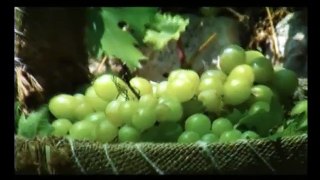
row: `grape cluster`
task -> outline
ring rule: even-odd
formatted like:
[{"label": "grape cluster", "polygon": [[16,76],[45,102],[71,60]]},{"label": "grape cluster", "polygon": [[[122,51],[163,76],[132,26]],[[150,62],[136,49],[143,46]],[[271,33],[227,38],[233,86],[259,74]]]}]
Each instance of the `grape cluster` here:
[{"label": "grape cluster", "polygon": [[[128,84],[118,77],[106,73],[94,80],[91,86],[87,88],[84,94],[60,94],[53,97],[49,103],[50,112],[57,118],[51,123],[54,128],[53,135],[58,136],[68,136],[75,139],[84,139],[98,141],[102,143],[119,142],[168,142],[191,143],[201,141],[209,143],[220,142],[233,142],[240,139],[256,139],[266,135],[254,126],[248,126],[244,128],[239,128],[240,115],[229,116],[234,109],[247,110],[249,115],[253,115],[258,112],[269,112],[271,104],[274,100],[281,102],[281,99],[292,96],[298,85],[298,79],[294,72],[286,69],[274,70],[270,61],[257,51],[247,51],[236,45],[230,45],[223,50],[220,56],[218,69],[207,70],[199,76],[194,70],[179,69],[172,71],[166,81],[155,83],[141,77],[133,77]],[[265,124],[271,128],[279,124],[267,119],[258,119],[248,124]],[[132,90],[133,89],[140,95],[139,100]]]}]

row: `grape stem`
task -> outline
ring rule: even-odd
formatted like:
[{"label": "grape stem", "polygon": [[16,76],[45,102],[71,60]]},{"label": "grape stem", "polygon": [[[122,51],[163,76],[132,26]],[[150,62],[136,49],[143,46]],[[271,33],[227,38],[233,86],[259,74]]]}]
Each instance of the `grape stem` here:
[{"label": "grape stem", "polygon": [[182,67],[185,68],[191,68],[192,65],[198,56],[202,54],[209,46],[215,39],[216,35],[216,33],[212,33],[210,37],[202,44],[201,45],[197,50],[197,51],[194,52],[189,60],[187,61],[186,66]]},{"label": "grape stem", "polygon": [[182,41],[181,37],[179,37],[179,38],[176,44],[177,44],[178,58],[179,58],[180,66],[182,67],[186,66],[186,57],[185,52]]},{"label": "grape stem", "polygon": [[95,73],[101,72],[100,71],[102,67],[108,59],[108,58],[106,55],[99,64],[96,70],[95,69]]},{"label": "grape stem", "polygon": [[130,85],[130,80],[131,78],[132,80],[133,76],[129,69],[126,65],[122,63],[122,67],[119,74],[120,74],[121,79],[123,79],[127,84],[129,88],[137,98],[137,99],[141,99],[140,98],[139,92],[138,94],[135,89]]}]

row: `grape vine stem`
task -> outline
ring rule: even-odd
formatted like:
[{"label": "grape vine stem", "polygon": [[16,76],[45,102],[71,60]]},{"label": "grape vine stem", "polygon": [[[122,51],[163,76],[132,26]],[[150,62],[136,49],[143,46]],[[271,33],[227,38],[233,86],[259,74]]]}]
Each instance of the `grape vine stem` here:
[{"label": "grape vine stem", "polygon": [[202,44],[201,45],[197,50],[198,51],[195,51],[191,57],[187,62],[185,67],[183,68],[190,68],[198,56],[202,54],[209,46],[215,39],[216,35],[216,33],[212,33],[210,37]]},{"label": "grape vine stem", "polygon": [[279,52],[278,42],[277,40],[276,33],[274,27],[274,25],[272,19],[271,13],[269,7],[266,7],[266,9],[267,13],[271,28],[271,34],[273,43],[272,44],[273,47],[272,48],[274,49],[275,53],[275,61],[273,62],[277,62],[278,60],[281,56]]}]

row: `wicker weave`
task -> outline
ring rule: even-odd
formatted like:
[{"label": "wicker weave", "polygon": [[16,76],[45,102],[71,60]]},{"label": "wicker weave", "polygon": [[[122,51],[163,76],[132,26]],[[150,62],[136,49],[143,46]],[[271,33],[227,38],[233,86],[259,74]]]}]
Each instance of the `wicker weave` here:
[{"label": "wicker weave", "polygon": [[231,144],[205,144],[151,143],[135,143],[103,144],[84,141],[79,141],[62,138],[39,138],[32,140],[28,140],[17,136],[15,143],[15,168],[17,173],[63,174],[167,174],[262,174],[281,174],[286,173],[301,174],[306,173],[307,155],[307,144],[308,140],[307,135],[282,138],[280,141],[258,140],[242,141]]}]

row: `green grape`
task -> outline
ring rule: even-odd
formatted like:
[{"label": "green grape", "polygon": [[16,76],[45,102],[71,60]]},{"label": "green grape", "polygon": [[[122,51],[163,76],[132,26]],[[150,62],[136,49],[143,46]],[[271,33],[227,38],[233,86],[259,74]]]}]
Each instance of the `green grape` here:
[{"label": "green grape", "polygon": [[257,58],[264,57],[264,56],[261,52],[253,50],[249,50],[245,52],[246,56],[246,64],[251,64],[253,60]]},{"label": "green grape", "polygon": [[113,100],[115,101],[111,101],[106,108],[105,111],[106,116],[108,120],[116,126],[119,127],[123,125],[124,123],[124,121],[120,115],[120,107],[122,103],[121,101]]},{"label": "green grape", "polygon": [[247,80],[252,83],[254,82],[254,76],[255,78],[254,72],[252,67],[246,64],[241,64],[243,65],[239,65],[234,68],[230,73],[227,79],[227,80],[230,79],[235,79],[239,77],[244,79],[248,79]]},{"label": "green grape", "polygon": [[195,99],[188,100],[190,101],[185,102],[182,104],[183,108],[183,116],[184,118],[182,119],[185,119],[190,116],[194,114],[203,112],[205,109],[204,105],[203,104],[200,100],[193,98]]},{"label": "green grape", "polygon": [[69,130],[72,126],[72,123],[67,119],[58,119],[52,122],[52,124],[53,130],[52,135],[60,137],[65,136],[66,136]]},{"label": "green grape", "polygon": [[208,143],[212,143],[219,142],[219,137],[216,135],[212,133],[208,133],[206,134],[201,137],[201,141]]},{"label": "green grape", "polygon": [[107,101],[105,101],[99,97],[97,95],[93,87],[91,85],[86,91],[85,95],[85,99],[88,104],[90,104],[91,107],[96,111],[104,111],[109,102]]},{"label": "green grape", "polygon": [[183,113],[183,109],[181,104],[175,97],[169,96],[163,96],[158,98],[158,104],[156,107],[156,111],[157,119],[159,122],[166,121],[170,121],[175,122],[179,121],[182,117]]},{"label": "green grape", "polygon": [[119,112],[119,116],[121,116],[120,118],[127,124],[132,124],[132,118],[134,114],[137,110],[139,105],[138,102],[138,101],[137,101],[130,100],[126,101],[122,103],[121,103]]},{"label": "green grape", "polygon": [[202,102],[207,111],[210,112],[220,113],[223,107],[222,98],[217,92],[216,90],[204,90],[206,91],[202,91],[198,96],[198,100]]},{"label": "green grape", "polygon": [[196,88],[194,83],[191,80],[179,78],[180,79],[174,79],[173,81],[169,81],[167,86],[167,90],[168,94],[173,96],[177,98],[180,102],[185,102],[189,100],[194,96],[196,92]]},{"label": "green grape", "polygon": [[[191,99],[194,95],[197,90],[198,87],[200,82],[200,79],[198,75],[195,71],[189,70],[180,69],[172,71],[169,75],[168,80],[168,92],[177,97],[182,102],[184,102]],[[184,89],[186,92],[180,91]],[[180,93],[183,92],[182,94]]]},{"label": "green grape", "polygon": [[201,136],[205,134],[210,132],[211,123],[209,117],[203,114],[199,113],[193,115],[188,118],[187,119],[185,123],[185,130],[187,131],[191,131],[195,132]]},{"label": "green grape", "polygon": [[93,86],[96,93],[99,97],[106,101],[110,101],[115,99],[119,93],[116,85],[114,81],[118,82],[117,81],[120,79],[116,77],[109,74],[106,74],[99,77],[94,81]]},{"label": "green grape", "polygon": [[225,143],[231,143],[236,141],[240,139],[241,139],[242,133],[238,130],[234,129],[232,130],[223,132],[220,137],[219,141]]},{"label": "green grape", "polygon": [[168,82],[171,82],[177,79],[187,79],[191,81],[196,85],[194,86],[198,86],[199,82],[200,84],[200,79],[198,74],[194,71],[192,70],[179,69],[175,70],[170,73],[168,78]]},{"label": "green grape", "polygon": [[189,131],[184,131],[179,137],[177,141],[179,143],[193,143],[197,142],[200,138],[199,134],[195,133],[197,132]]},{"label": "green grape", "polygon": [[128,125],[125,125],[121,127],[118,133],[119,142],[135,142],[139,141],[141,135],[140,131],[139,131],[133,127],[132,127]]},{"label": "green grape", "polygon": [[75,116],[77,120],[81,120],[85,118],[87,116],[93,113],[94,113],[94,109],[87,103],[85,102],[83,102],[77,106],[74,111]]},{"label": "green grape", "polygon": [[221,134],[227,131],[229,131],[233,129],[233,126],[230,120],[226,118],[220,117],[222,118],[219,118],[213,121],[212,124],[211,128],[212,132],[213,133],[219,137],[221,136]]},{"label": "green grape", "polygon": [[280,70],[275,72],[274,77],[272,83],[272,85],[278,93],[282,96],[290,96],[294,93],[298,86],[298,80],[297,76],[293,71],[286,69],[282,69]]},{"label": "green grape", "polygon": [[255,102],[259,101],[263,101],[269,103],[270,103],[272,98],[274,94],[272,90],[267,86],[263,85],[256,85],[251,88],[251,92],[253,96],[252,95],[251,104],[253,104]]},{"label": "green grape", "polygon": [[70,129],[69,132],[70,137],[74,139],[83,140],[96,140],[96,130],[97,126],[96,123],[95,123],[88,121],[79,121],[75,123],[74,123]]},{"label": "green grape", "polygon": [[181,133],[183,133],[183,129],[180,124],[179,124],[175,122],[161,122],[160,124],[159,122],[158,130],[161,142],[177,142],[178,139]]},{"label": "green grape", "polygon": [[256,112],[261,111],[269,112],[270,110],[270,103],[269,103],[262,101],[259,101],[255,102],[255,103],[251,105],[249,112],[249,115],[255,114]]},{"label": "green grape", "polygon": [[218,95],[221,95],[223,92],[223,83],[219,80],[218,80],[215,78],[206,78],[202,80],[201,81],[199,85],[198,92],[199,93],[203,92],[201,91],[210,90],[215,90]]},{"label": "green grape", "polygon": [[156,115],[155,110],[153,107],[145,106],[140,106],[134,114],[132,118],[132,123],[135,128],[141,131],[143,131],[154,126],[154,125],[156,121]]},{"label": "green grape", "polygon": [[49,104],[49,109],[52,114],[57,118],[65,118],[71,120],[73,120],[75,116],[74,115],[74,111],[77,105],[77,101],[78,102],[73,96],[65,94],[59,94],[61,95],[57,95],[50,99]]},{"label": "green grape", "polygon": [[260,57],[253,60],[252,61],[250,64],[250,65],[253,69],[254,74],[255,78],[254,77],[255,82],[260,83],[267,83],[272,80],[274,73],[273,65],[272,65],[271,61],[264,57]]},{"label": "green grape", "polygon": [[220,69],[226,74],[229,74],[232,70],[235,67],[242,64],[245,64],[245,58],[246,58],[244,49],[237,45],[229,45],[223,50],[220,56],[219,65]]},{"label": "green grape", "polygon": [[130,80],[130,84],[136,91],[137,92],[142,96],[142,95],[151,94],[153,93],[151,92],[153,92],[151,83],[147,80],[141,77],[135,77]]},{"label": "green grape", "polygon": [[207,78],[213,78],[218,79],[223,83],[224,83],[227,77],[227,75],[223,72],[220,70],[208,70],[204,72],[203,72],[201,76],[201,81]]},{"label": "green grape", "polygon": [[146,106],[144,107],[149,106],[154,108],[156,107],[158,103],[158,99],[152,94],[147,94],[142,96],[141,96],[139,100],[139,105],[142,106]]},{"label": "green grape", "polygon": [[157,97],[164,96],[168,95],[168,90],[167,92],[168,86],[168,81],[164,81],[160,82],[157,86],[156,91],[156,95]]},{"label": "green grape", "polygon": [[241,139],[259,139],[260,137],[256,132],[248,130],[248,131],[243,132],[241,136]]},{"label": "green grape", "polygon": [[85,121],[90,121],[96,123],[98,125],[100,122],[105,121],[106,121],[106,117],[104,112],[96,112],[91,114],[90,114],[85,117],[84,120]]},{"label": "green grape", "polygon": [[238,105],[244,102],[248,99],[249,99],[251,93],[252,83],[249,81],[245,79],[243,79],[239,77],[240,78],[229,80],[227,80],[224,85],[224,94],[223,101],[225,104],[234,105]]},{"label": "green grape", "polygon": [[106,120],[107,121],[104,121],[100,122],[98,126],[96,131],[97,141],[101,142],[102,143],[106,143],[110,142],[116,138],[118,134],[118,128],[115,126],[110,122]]}]

